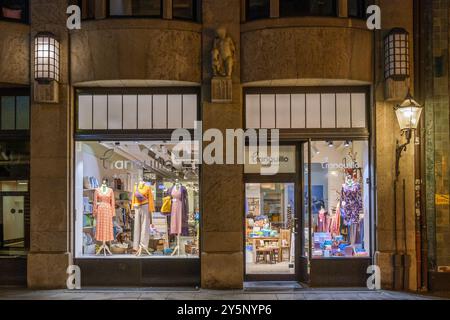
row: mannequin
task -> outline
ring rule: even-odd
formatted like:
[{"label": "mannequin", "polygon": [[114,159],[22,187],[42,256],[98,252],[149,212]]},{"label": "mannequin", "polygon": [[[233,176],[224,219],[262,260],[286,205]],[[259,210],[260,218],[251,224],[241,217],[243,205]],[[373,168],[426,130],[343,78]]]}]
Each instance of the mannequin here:
[{"label": "mannequin", "polygon": [[150,183],[146,182],[142,179],[135,185],[132,200],[132,206],[135,211],[135,222],[134,227],[133,248],[136,252],[136,256],[141,256],[144,252],[148,255],[151,255],[148,249],[149,237],[149,233],[152,214],[155,210],[154,199]]},{"label": "mannequin", "polygon": [[111,255],[112,254],[109,248],[105,242],[114,240],[113,229],[113,218],[115,214],[115,196],[113,190],[107,186],[107,181],[104,179],[101,186],[95,190],[94,199],[94,210],[93,214],[96,219],[96,240],[102,242],[102,245],[96,253],[98,256],[102,251],[106,257],[107,253]]},{"label": "mannequin", "polygon": [[187,190],[181,183],[178,178],[176,179],[174,185],[168,190],[168,194],[172,197],[171,213],[170,226],[170,233],[177,236],[177,243],[172,255],[180,255],[180,235],[187,235],[188,231],[187,224],[187,211],[188,209]]}]

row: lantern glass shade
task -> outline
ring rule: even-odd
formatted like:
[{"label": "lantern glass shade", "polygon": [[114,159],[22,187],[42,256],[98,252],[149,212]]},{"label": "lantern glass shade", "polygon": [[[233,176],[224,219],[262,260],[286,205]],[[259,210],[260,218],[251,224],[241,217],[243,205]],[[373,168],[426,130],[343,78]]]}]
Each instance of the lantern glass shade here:
[{"label": "lantern glass shade", "polygon": [[384,40],[385,54],[385,79],[391,78],[395,80],[405,80],[410,74],[410,60],[409,53],[410,55],[409,44],[409,34],[405,29],[395,28],[386,36]]},{"label": "lantern glass shade", "polygon": [[409,96],[402,104],[397,107],[395,111],[400,127],[402,131],[407,130],[413,130],[417,129],[422,111],[422,107],[411,97]]},{"label": "lantern glass shade", "polygon": [[55,36],[49,33],[39,33],[35,38],[35,69],[34,67],[35,74],[35,78],[38,82],[42,82],[59,81],[60,69],[59,63],[60,61],[60,45]]}]

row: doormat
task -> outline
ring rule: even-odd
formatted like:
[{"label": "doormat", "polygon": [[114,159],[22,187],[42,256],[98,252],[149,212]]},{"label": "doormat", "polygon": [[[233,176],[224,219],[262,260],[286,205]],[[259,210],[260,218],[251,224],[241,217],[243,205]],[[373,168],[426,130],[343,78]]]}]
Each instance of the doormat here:
[{"label": "doormat", "polygon": [[291,281],[257,281],[253,282],[244,282],[244,291],[255,292],[275,292],[284,291],[282,292],[291,291],[295,291],[305,289],[300,283]]}]

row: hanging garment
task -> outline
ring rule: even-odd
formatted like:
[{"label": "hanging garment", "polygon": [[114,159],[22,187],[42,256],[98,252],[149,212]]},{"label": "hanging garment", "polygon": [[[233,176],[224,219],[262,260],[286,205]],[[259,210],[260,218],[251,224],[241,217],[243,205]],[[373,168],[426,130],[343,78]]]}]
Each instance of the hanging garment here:
[{"label": "hanging garment", "polygon": [[141,206],[135,207],[134,231],[133,236],[133,249],[138,251],[140,243],[147,249],[150,237],[150,220],[151,218],[149,212],[149,206],[150,205],[146,204]]},{"label": "hanging garment", "polygon": [[97,241],[114,241],[113,226],[113,218],[115,215],[115,198],[113,190],[109,188],[107,190],[104,194],[100,188],[95,190],[94,197],[94,203],[93,214],[96,219],[96,228],[95,237]]},{"label": "hanging garment", "polygon": [[335,213],[331,220],[330,229],[331,234],[334,236],[339,236],[340,234],[341,215],[340,210],[340,202],[338,202]]},{"label": "hanging garment", "polygon": [[170,233],[180,235],[187,236],[189,235],[188,224],[188,207],[187,190],[183,185],[178,188],[174,186],[168,190],[168,194],[172,197],[171,214]]},{"label": "hanging garment", "polygon": [[148,183],[140,183],[134,187],[134,190],[132,200],[132,207],[141,206],[148,204],[148,209],[150,213],[156,212],[155,211],[154,199],[151,185]]},{"label": "hanging garment", "polygon": [[329,231],[329,219],[327,215],[327,212],[323,209],[321,209],[318,215],[318,219],[316,232],[324,233]]},{"label": "hanging garment", "polygon": [[342,189],[341,196],[341,208],[344,212],[344,223],[348,226],[352,224],[358,224],[360,217],[359,215],[363,208],[362,192],[360,184],[358,182],[354,182],[354,183],[350,185],[348,184],[344,184]]},{"label": "hanging garment", "polygon": [[163,204],[161,208],[161,213],[166,214],[170,214],[171,212],[171,206],[172,200],[171,196],[167,196],[163,198]]}]

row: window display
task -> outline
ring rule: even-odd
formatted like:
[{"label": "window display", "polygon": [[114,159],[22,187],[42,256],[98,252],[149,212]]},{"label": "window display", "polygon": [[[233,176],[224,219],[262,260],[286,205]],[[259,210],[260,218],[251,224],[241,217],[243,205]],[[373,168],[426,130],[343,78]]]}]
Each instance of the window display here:
[{"label": "window display", "polygon": [[[312,258],[349,257],[366,257],[370,256],[369,247],[369,192],[366,182],[369,176],[368,143],[364,141],[345,141],[338,142],[334,141],[312,142],[312,156],[311,171],[312,183],[311,187],[312,211]],[[306,190],[305,195],[305,204],[309,197]]]},{"label": "window display", "polygon": [[199,253],[199,169],[194,160],[195,147],[192,142],[191,154],[180,159],[176,158],[173,150],[175,144],[168,142],[114,142],[103,141],[99,142],[76,142],[76,257],[146,257],[150,258],[171,257],[197,258]]}]

